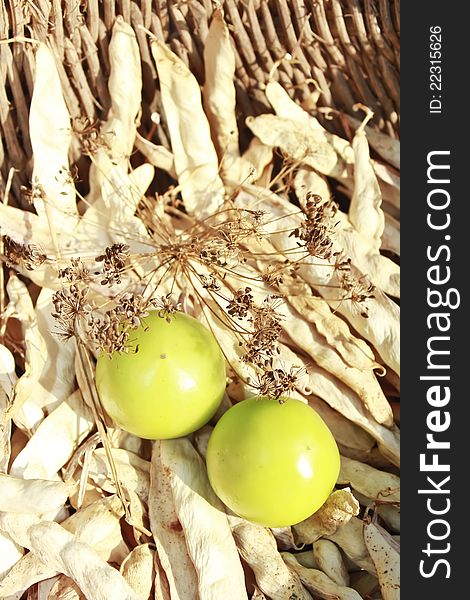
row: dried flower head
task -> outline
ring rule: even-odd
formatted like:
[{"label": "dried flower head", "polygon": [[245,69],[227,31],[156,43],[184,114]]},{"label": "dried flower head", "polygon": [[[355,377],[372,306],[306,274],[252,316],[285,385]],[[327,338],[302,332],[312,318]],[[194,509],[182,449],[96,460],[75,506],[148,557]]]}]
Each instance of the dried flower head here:
[{"label": "dried flower head", "polygon": [[[261,275],[262,281],[269,285],[273,287],[277,287],[283,284],[283,277],[282,273],[283,269],[278,266],[272,266],[268,265],[262,273]],[[283,265],[284,269],[286,267]]]},{"label": "dried flower head", "polygon": [[123,326],[116,311],[113,309],[98,317],[92,313],[89,317],[87,333],[88,341],[99,350],[111,357],[114,352],[123,353],[129,353],[130,347],[128,343],[130,326]]},{"label": "dried flower head", "polygon": [[104,254],[99,256],[94,259],[98,262],[103,262],[103,279],[101,280],[101,284],[111,286],[115,284],[120,284],[122,275],[127,265],[130,249],[128,245],[121,243],[116,243],[111,246],[106,248]]},{"label": "dried flower head", "polygon": [[289,371],[280,368],[267,368],[259,377],[253,386],[260,395],[279,400],[282,404],[283,400],[282,397],[287,396],[294,391],[298,385],[300,377],[306,372],[304,368],[292,366]]},{"label": "dried flower head", "polygon": [[179,304],[172,299],[171,294],[149,299],[140,294],[124,293],[115,300],[116,306],[102,315],[93,314],[89,315],[87,332],[88,340],[94,347],[110,356],[114,353],[128,353],[139,349],[132,346],[130,335],[131,331],[145,325],[145,317],[149,316],[149,311],[153,308],[157,309],[159,316],[163,317],[170,321],[172,316],[179,308]]},{"label": "dried flower head", "polygon": [[262,328],[262,327],[280,323],[284,317],[278,310],[283,304],[282,296],[271,294],[266,296],[260,306],[253,306],[254,320],[254,326]]},{"label": "dried flower head", "polygon": [[51,315],[56,319],[59,330],[58,335],[67,340],[76,334],[79,319],[86,318],[91,314],[93,307],[91,303],[87,301],[88,288],[80,288],[73,283],[69,288],[65,288],[54,293],[52,299],[55,311]]},{"label": "dried flower head", "polygon": [[181,304],[173,299],[172,295],[173,294],[169,293],[164,296],[155,297],[150,300],[151,305],[157,309],[160,317],[165,319],[170,323],[172,315],[173,315],[181,309]]},{"label": "dried flower head", "polygon": [[207,275],[203,274],[198,274],[198,277],[201,283],[203,288],[213,292],[217,292],[220,290],[221,286],[216,277],[212,274]]},{"label": "dried flower head", "polygon": [[220,266],[224,267],[230,265],[232,266],[238,262],[240,258],[240,249],[235,237],[230,235],[227,230],[222,230],[215,234],[214,237],[209,237],[201,242],[199,254],[199,259],[202,264],[209,266]]},{"label": "dried flower head", "polygon": [[253,296],[251,293],[251,287],[245,287],[244,289],[240,289],[235,292],[232,299],[227,303],[227,310],[228,314],[239,319],[242,319],[246,317],[253,306]]},{"label": "dried flower head", "polygon": [[282,304],[282,300],[277,296],[267,296],[259,307],[254,305],[251,308],[251,322],[252,328],[244,345],[245,351],[242,360],[264,368],[271,365],[274,356],[279,353],[278,342],[282,330],[281,326],[281,322],[283,315],[277,312],[277,308]]},{"label": "dried flower head", "polygon": [[151,305],[151,301],[150,301],[140,294],[128,293],[123,293],[116,302],[114,313],[121,326],[125,325],[131,328],[138,328],[142,323],[142,319],[149,315],[149,309]]},{"label": "dried flower head", "polygon": [[341,286],[345,292],[345,295],[343,299],[351,301],[352,305],[358,309],[360,313],[364,318],[368,318],[368,309],[364,304],[368,299],[372,297],[375,290],[375,286],[367,280],[364,275],[358,278],[347,272],[345,273],[340,273],[340,278]]},{"label": "dried flower head", "polygon": [[336,224],[332,222],[337,210],[337,205],[330,201],[323,201],[321,197],[317,195],[308,195],[304,210],[304,220],[301,225],[290,233],[290,237],[296,237],[299,241],[299,246],[304,247],[310,256],[327,259],[331,258],[333,242],[332,237]]},{"label": "dried flower head", "polygon": [[107,311],[103,315],[94,314],[90,314],[88,320],[87,336],[89,343],[99,350],[106,353],[110,356],[115,352],[122,353],[127,353],[134,348],[129,342],[130,331],[137,328],[143,324],[143,320],[147,316],[152,305],[152,301],[145,298],[140,294],[128,293],[124,293],[115,300],[115,307]]},{"label": "dried flower head", "polygon": [[91,282],[92,278],[90,273],[88,269],[83,262],[80,257],[76,258],[71,258],[69,266],[61,269],[59,269],[58,275],[60,279],[64,279],[71,283],[81,282],[86,284]]},{"label": "dried flower head", "polygon": [[342,252],[334,252],[331,257],[334,258],[334,271],[337,272],[342,272],[342,273],[351,271],[351,258],[347,257],[346,258]]},{"label": "dried flower head", "polygon": [[31,271],[40,266],[47,260],[47,256],[43,253],[33,244],[24,245],[17,242],[5,235],[3,239],[4,251],[4,256],[6,261],[9,266],[23,266],[26,270]]}]

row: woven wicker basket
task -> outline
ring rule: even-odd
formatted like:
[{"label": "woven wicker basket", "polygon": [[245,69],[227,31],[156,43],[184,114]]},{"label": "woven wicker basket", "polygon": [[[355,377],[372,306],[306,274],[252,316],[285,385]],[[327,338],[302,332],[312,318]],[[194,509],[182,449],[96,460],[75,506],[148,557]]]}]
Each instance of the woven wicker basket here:
[{"label": "woven wicker basket", "polygon": [[[237,62],[236,81],[241,125],[245,116],[270,111],[262,88],[274,67],[285,89],[302,103],[320,91],[317,103],[319,107],[329,107],[351,114],[355,103],[362,102],[375,112],[375,126],[397,137],[399,106],[399,0],[226,0],[221,2],[232,36]],[[140,49],[143,68],[143,129],[151,123],[149,116],[153,110],[161,113],[155,66],[151,57],[148,37],[139,25],[149,29],[187,63],[200,82],[204,80],[203,49],[214,4],[211,0],[37,0],[26,2],[15,0],[0,0],[0,38],[32,37],[49,43],[57,55],[66,101],[72,118],[86,117],[92,122],[105,116],[109,106],[107,86],[108,68],[107,48],[114,19],[119,14],[135,29]],[[30,174],[31,150],[28,128],[28,109],[33,85],[34,49],[29,43],[0,44],[0,71],[3,79],[0,88],[0,112],[2,139],[0,150],[1,184],[3,189],[10,167],[18,169],[12,191],[18,197],[20,183],[27,184]],[[169,145],[163,122],[154,133],[158,143]],[[292,56],[286,61],[286,52]]]}]

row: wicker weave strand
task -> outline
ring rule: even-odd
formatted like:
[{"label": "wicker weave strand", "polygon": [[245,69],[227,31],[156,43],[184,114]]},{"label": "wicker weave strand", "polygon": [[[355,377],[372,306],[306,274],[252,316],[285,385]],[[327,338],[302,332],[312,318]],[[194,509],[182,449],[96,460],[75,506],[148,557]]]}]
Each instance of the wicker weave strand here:
[{"label": "wicker weave strand", "polygon": [[[222,4],[232,37],[236,58],[236,81],[241,128],[245,117],[270,110],[263,90],[272,70],[291,96],[310,108],[314,97],[319,108],[334,109],[352,114],[354,102],[362,102],[375,112],[375,126],[397,137],[399,105],[399,0],[225,0]],[[141,55],[143,74],[143,123],[150,123],[150,112],[161,111],[155,66],[151,57],[148,38],[140,26],[148,29],[171,48],[191,69],[201,83],[204,77],[203,49],[213,8],[211,0],[166,1],[162,0],[37,0],[25,3],[14,0],[0,0],[0,38],[29,37],[49,43],[56,55],[66,101],[72,118],[86,117],[91,123],[105,116],[109,106],[107,80],[109,73],[108,44],[113,22],[118,14],[135,29]],[[0,45],[0,113],[2,140],[0,150],[1,182],[3,188],[11,166],[18,170],[14,179],[13,194],[18,198],[20,185],[29,182],[31,151],[28,129],[28,109],[32,92],[34,65],[34,45],[16,42]],[[154,127],[158,143],[169,145],[164,123]]]}]

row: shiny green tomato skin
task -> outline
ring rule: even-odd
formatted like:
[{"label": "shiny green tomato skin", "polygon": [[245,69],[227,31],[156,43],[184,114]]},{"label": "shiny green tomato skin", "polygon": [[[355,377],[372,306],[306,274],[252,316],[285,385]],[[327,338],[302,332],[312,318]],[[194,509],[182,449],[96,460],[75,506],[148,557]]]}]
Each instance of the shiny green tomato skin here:
[{"label": "shiny green tomato skin", "polygon": [[338,478],[340,463],[338,448],[330,431],[319,415],[308,405],[298,400],[289,398],[282,404],[273,399],[255,397],[243,401],[230,408],[219,420],[210,437],[206,457],[209,479],[216,494],[237,515],[267,527],[281,527],[293,525],[307,518],[321,507],[331,492]]},{"label": "shiny green tomato skin", "polygon": [[175,313],[169,322],[154,311],[145,318],[143,326],[130,332],[130,340],[138,352],[116,353],[110,358],[104,354],[98,358],[96,370],[96,384],[101,401],[106,411],[121,428],[140,437],[151,439],[166,439],[184,436],[198,429],[211,419],[221,402],[226,386],[225,360],[219,346],[210,331],[195,319],[183,313]]}]

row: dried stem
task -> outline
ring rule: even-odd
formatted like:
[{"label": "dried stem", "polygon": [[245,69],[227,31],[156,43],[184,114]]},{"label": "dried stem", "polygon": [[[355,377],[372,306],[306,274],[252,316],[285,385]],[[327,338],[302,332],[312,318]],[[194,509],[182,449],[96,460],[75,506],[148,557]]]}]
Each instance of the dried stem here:
[{"label": "dried stem", "polygon": [[131,524],[131,516],[129,512],[127,502],[121,485],[112,453],[111,447],[104,422],[102,409],[94,381],[93,368],[88,351],[81,338],[79,331],[76,331],[75,337],[80,363],[83,371],[88,393],[92,401],[91,408],[97,429],[108,459],[117,494],[124,508],[126,521]]},{"label": "dried stem", "polygon": [[54,247],[58,261],[61,261],[61,254],[59,245],[56,232],[53,223],[53,216],[48,202],[43,198],[43,202],[51,236]]},{"label": "dried stem", "polygon": [[[7,320],[4,315],[6,305],[5,300],[5,290],[4,267],[3,262],[0,265],[0,339],[3,340],[6,328]],[[8,204],[9,196],[15,170],[12,166],[9,171],[4,193],[2,201],[5,206]],[[3,256],[4,248],[3,236],[0,235],[0,256]]]}]

